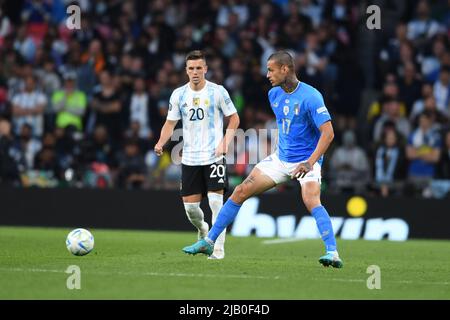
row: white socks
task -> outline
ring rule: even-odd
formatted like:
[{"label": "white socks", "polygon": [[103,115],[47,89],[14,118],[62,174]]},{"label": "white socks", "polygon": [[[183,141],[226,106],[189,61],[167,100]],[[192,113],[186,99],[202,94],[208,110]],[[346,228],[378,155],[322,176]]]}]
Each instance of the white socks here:
[{"label": "white socks", "polygon": [[[209,192],[208,195],[209,205],[211,209],[212,213],[212,223],[214,224],[216,220],[220,210],[222,208],[223,204],[223,194],[213,193]],[[226,230],[224,230],[215,241],[215,250],[225,251],[224,250],[224,244],[225,240]]]},{"label": "white socks", "polygon": [[201,208],[200,207],[200,202],[195,202],[193,203],[184,203],[185,211],[187,216],[189,220],[198,230],[198,235],[199,239],[207,236],[207,234],[209,230],[209,226],[204,220],[204,214]]}]

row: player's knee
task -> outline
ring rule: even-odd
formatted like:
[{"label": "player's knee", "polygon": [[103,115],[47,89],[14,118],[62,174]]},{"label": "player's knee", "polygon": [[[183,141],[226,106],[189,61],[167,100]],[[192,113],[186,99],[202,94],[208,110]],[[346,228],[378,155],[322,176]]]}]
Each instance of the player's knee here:
[{"label": "player's knee", "polygon": [[310,213],[315,207],[322,205],[321,204],[320,199],[319,199],[316,197],[304,197],[303,200],[305,206]]},{"label": "player's knee", "polygon": [[247,187],[245,185],[241,184],[235,188],[235,189],[231,197],[234,202],[240,204],[242,204],[249,196],[249,191]]}]

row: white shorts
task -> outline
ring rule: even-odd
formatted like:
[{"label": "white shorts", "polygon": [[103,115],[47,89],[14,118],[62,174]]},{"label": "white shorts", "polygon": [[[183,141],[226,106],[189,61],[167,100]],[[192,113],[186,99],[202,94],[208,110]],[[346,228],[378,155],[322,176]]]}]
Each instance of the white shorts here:
[{"label": "white shorts", "polygon": [[[281,161],[275,152],[264,159],[256,165],[256,167],[273,180],[277,184],[285,182],[291,179],[291,174],[300,162],[292,163]],[[316,162],[313,167],[313,169],[309,172],[302,178],[297,179],[302,186],[306,182],[313,181],[321,183],[321,165]]]}]

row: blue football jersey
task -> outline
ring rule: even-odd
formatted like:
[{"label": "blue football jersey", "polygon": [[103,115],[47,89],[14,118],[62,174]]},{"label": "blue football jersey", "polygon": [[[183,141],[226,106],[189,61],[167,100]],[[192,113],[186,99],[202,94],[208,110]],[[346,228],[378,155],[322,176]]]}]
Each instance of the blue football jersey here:
[{"label": "blue football jersey", "polygon": [[[307,160],[314,151],[316,147],[321,134],[318,128],[324,123],[332,119],[326,107],[321,93],[313,87],[303,82],[299,82],[297,87],[292,93],[287,93],[279,86],[271,89],[268,94],[271,107],[275,114],[278,128],[278,155],[281,160],[287,162],[298,162]],[[322,165],[323,156],[317,161]]]}]

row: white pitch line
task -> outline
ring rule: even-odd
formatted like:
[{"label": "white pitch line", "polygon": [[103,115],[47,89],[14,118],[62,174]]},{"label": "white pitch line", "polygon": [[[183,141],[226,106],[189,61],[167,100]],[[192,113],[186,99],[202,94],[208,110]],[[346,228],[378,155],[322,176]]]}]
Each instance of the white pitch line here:
[{"label": "white pitch line", "polygon": [[196,274],[174,273],[164,273],[150,272],[148,273],[143,273],[143,275],[154,276],[165,276],[186,277],[211,277],[215,278],[219,277],[226,278],[232,278],[251,279],[272,279],[277,280],[281,278],[278,276],[273,277],[261,276],[236,275],[218,274]]},{"label": "white pitch line", "polygon": [[280,239],[266,240],[262,241],[263,244],[277,244],[284,243],[295,242],[304,240],[306,239],[298,238],[282,238],[284,239]]},{"label": "white pitch line", "polygon": [[[87,272],[87,274],[107,275],[111,275],[113,274],[117,275],[132,276],[150,276],[173,277],[201,277],[228,278],[251,279],[264,279],[277,280],[281,278],[278,276],[271,277],[265,276],[259,276],[228,274],[208,274],[176,273],[169,273],[147,272],[142,273],[124,272],[106,272]],[[65,273],[65,270],[46,269],[32,268],[28,269],[18,268],[0,268],[0,271],[11,272],[30,272],[53,273]]]},{"label": "white pitch line", "polygon": [[[263,279],[278,280],[282,278],[279,276],[272,277],[264,276],[237,275],[229,274],[203,274],[181,273],[169,273],[147,272],[142,273],[122,272],[87,272],[88,274],[109,275],[142,276],[172,277],[200,277],[223,278],[257,279]],[[32,268],[28,269],[20,268],[0,268],[0,271],[19,272],[31,272],[54,273],[65,273],[65,270],[48,269]],[[439,285],[450,286],[450,282],[446,281],[442,282],[418,281],[406,280],[397,280],[389,281],[385,280],[384,283],[410,284],[427,285]],[[351,279],[329,278],[311,278],[312,280],[319,281],[351,282],[365,282],[368,280],[362,279]]]}]

